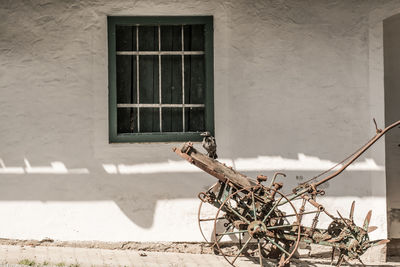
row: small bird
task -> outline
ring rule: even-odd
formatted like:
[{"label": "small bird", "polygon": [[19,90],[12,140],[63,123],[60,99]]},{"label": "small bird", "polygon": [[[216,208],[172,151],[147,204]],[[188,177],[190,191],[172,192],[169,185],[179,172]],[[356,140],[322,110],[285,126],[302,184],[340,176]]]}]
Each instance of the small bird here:
[{"label": "small bird", "polygon": [[204,137],[202,143],[203,148],[209,153],[207,154],[210,158],[217,159],[216,149],[217,147],[215,138],[211,135],[212,134],[208,131],[203,133],[200,135]]}]

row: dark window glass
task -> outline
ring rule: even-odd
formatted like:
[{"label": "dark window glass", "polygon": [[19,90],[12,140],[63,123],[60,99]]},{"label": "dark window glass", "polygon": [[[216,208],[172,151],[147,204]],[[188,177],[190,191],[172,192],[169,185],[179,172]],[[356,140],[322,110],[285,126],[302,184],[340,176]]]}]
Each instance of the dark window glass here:
[{"label": "dark window glass", "polygon": [[205,92],[206,86],[205,63],[205,38],[204,25],[142,25],[136,26],[116,25],[115,31],[116,53],[116,62],[117,130],[117,134],[171,132],[200,132],[205,131]]},{"label": "dark window glass", "polygon": [[184,73],[185,71],[185,103],[195,104],[199,104],[204,103],[205,91],[204,55],[195,55],[191,56],[185,56]]},{"label": "dark window glass", "polygon": [[161,31],[161,50],[164,51],[178,51],[182,50],[182,41],[181,26],[162,26],[160,27]]},{"label": "dark window glass", "polygon": [[116,28],[116,47],[117,51],[135,51],[136,49],[136,27],[134,26],[129,26],[117,25]]}]

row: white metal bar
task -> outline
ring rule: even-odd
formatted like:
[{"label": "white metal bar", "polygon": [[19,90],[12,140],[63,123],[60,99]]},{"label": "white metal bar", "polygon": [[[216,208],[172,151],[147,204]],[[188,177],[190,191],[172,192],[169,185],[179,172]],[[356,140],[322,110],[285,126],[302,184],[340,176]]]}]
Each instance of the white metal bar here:
[{"label": "white metal bar", "polygon": [[203,51],[117,51],[116,54],[119,55],[203,55],[206,53]]},{"label": "white metal bar", "polygon": [[181,61],[182,73],[182,105],[183,103],[182,110],[182,120],[183,132],[185,132],[185,86],[184,63],[184,41],[184,27],[185,26],[181,25],[181,53],[182,51],[181,57],[182,63]]},{"label": "white metal bar", "polygon": [[[140,101],[139,102],[140,97],[139,82],[139,54],[136,54],[136,71],[137,89],[137,124],[138,132],[140,132],[140,109],[139,105]],[[136,50],[139,51],[139,27],[137,24],[136,29]]]},{"label": "white metal bar", "polygon": [[[159,122],[160,132],[162,132],[162,105],[161,107],[162,101],[162,95],[161,90],[162,92],[161,81],[161,54],[159,53],[158,56],[158,68],[159,94]],[[158,25],[158,48],[159,52],[161,51],[161,38],[160,29],[160,25]]]},{"label": "white metal bar", "polygon": [[198,108],[205,107],[205,104],[156,104],[158,103],[152,104],[141,104],[137,103],[139,104],[117,104],[117,107],[120,108],[144,108],[187,108]]}]

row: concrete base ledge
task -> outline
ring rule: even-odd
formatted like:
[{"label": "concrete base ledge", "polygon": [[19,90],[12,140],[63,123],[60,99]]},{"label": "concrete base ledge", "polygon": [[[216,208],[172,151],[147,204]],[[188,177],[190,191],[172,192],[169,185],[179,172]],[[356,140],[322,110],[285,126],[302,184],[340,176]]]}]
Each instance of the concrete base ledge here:
[{"label": "concrete base ledge", "polygon": [[[98,249],[121,250],[131,250],[153,252],[168,252],[179,253],[202,254],[215,254],[213,247],[210,244],[202,242],[121,242],[84,241],[61,241],[49,239],[36,240],[0,239],[0,245],[29,246],[34,247],[38,246],[51,247],[93,248]],[[301,245],[298,250],[297,258],[313,258],[330,259],[332,250],[330,247],[318,245],[305,246]],[[381,246],[372,247],[361,257],[363,261],[370,262],[386,262],[387,258],[387,245],[379,245]]]}]

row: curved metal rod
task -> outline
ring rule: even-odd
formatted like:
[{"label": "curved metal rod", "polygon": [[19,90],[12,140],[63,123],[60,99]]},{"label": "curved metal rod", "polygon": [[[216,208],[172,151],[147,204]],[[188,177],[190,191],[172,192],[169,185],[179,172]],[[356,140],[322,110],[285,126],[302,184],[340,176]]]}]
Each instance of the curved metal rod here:
[{"label": "curved metal rod", "polygon": [[400,120],[381,130],[377,128],[377,134],[361,149],[340,169],[334,173],[318,182],[311,184],[314,186],[318,186],[330,180],[335,177],[341,173],[351,164],[358,158],[370,147],[379,139],[384,135],[390,130],[395,127],[400,125]]}]

